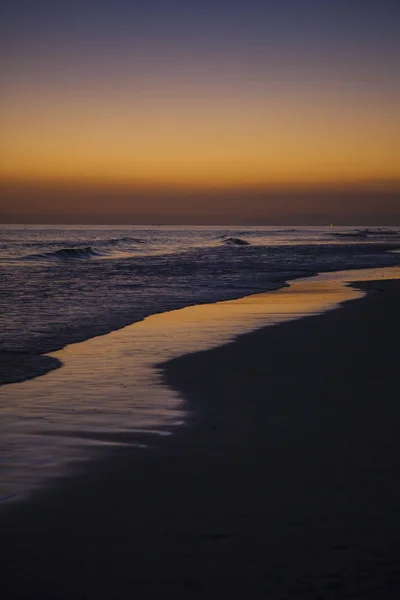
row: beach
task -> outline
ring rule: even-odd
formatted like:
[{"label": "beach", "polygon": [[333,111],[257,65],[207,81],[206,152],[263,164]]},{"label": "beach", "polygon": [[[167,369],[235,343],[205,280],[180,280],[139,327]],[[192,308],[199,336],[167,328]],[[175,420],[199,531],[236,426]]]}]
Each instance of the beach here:
[{"label": "beach", "polygon": [[399,113],[400,1],[366,2],[301,0],[238,2],[92,1],[4,1],[1,9],[2,38],[0,194],[0,600],[400,600],[400,172]]},{"label": "beach", "polygon": [[400,594],[400,534],[398,468],[400,456],[399,353],[400,325],[400,280],[362,282],[353,285],[367,294],[332,311],[253,331],[221,346],[177,358],[160,366],[163,381],[182,397],[189,416],[184,426],[145,451],[123,448],[36,493],[28,501],[6,505],[0,513],[2,537],[2,566],[7,584],[7,598],[217,598],[243,592],[252,598],[398,598]]}]

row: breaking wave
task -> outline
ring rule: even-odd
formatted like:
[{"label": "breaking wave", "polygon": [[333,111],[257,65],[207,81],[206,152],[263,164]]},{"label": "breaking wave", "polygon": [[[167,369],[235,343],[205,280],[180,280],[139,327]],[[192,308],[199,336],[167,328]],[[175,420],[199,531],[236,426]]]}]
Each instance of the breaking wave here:
[{"label": "breaking wave", "polygon": [[128,237],[123,237],[119,238],[113,238],[106,240],[96,241],[96,246],[90,245],[86,245],[67,247],[63,247],[45,252],[41,252],[25,256],[24,259],[33,260],[41,260],[62,259],[60,260],[77,259],[112,258],[120,256],[129,255],[133,252],[137,252],[139,243],[141,245],[145,243],[144,240]]},{"label": "breaking wave", "polygon": [[104,256],[104,253],[100,252],[101,251],[94,249],[91,245],[86,247],[76,247],[68,248],[68,247],[46,253],[34,254],[26,256],[25,258],[30,260],[57,259],[63,260],[74,259],[85,259],[96,258]]},{"label": "breaking wave", "polygon": [[129,236],[123,236],[125,237],[113,238],[101,242],[102,247],[103,246],[115,246],[121,244],[129,244],[131,245],[144,244],[146,240],[142,240],[137,238],[133,238]]},{"label": "breaking wave", "polygon": [[231,245],[245,246],[250,245],[250,242],[247,241],[241,238],[229,237],[225,239],[224,238],[223,243]]}]

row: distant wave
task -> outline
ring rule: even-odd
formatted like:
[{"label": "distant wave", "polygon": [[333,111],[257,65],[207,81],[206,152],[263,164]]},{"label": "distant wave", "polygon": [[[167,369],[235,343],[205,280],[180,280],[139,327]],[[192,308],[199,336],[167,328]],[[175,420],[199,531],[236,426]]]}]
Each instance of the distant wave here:
[{"label": "distant wave", "polygon": [[366,233],[360,232],[335,232],[331,235],[337,236],[335,237],[355,238],[359,239],[360,238],[366,238],[368,237]]},{"label": "distant wave", "polygon": [[108,239],[102,240],[94,240],[93,245],[84,245],[84,241],[81,245],[72,246],[56,247],[60,245],[56,242],[52,242],[52,248],[46,248],[43,242],[32,244],[25,244],[27,250],[31,247],[41,251],[19,257],[13,260],[53,260],[57,259],[61,260],[76,259],[111,258],[131,255],[132,252],[137,253],[139,245],[145,244],[145,241],[138,238],[126,237]]},{"label": "distant wave", "polygon": [[275,236],[279,236],[283,233],[293,233],[299,230],[295,228],[283,228],[281,229],[273,229],[269,230],[261,229],[248,230],[244,229],[242,230],[233,230],[229,232],[235,235],[232,238],[228,237],[228,233],[222,234],[216,237],[219,239],[225,241],[229,239],[233,239],[254,238],[270,238]]},{"label": "distant wave", "polygon": [[367,228],[368,229],[356,230],[349,232],[334,232],[331,234],[337,237],[355,238],[359,239],[362,238],[379,237],[383,238],[387,236],[399,236],[400,232],[395,230],[376,229],[372,230]]},{"label": "distant wave", "polygon": [[127,243],[136,245],[137,244],[144,244],[145,242],[146,241],[136,238],[135,238],[128,236],[123,236],[125,237],[114,238],[110,238],[112,239],[102,241],[100,245],[105,246],[109,245],[114,246],[120,244]]},{"label": "distant wave", "polygon": [[369,236],[396,236],[400,235],[400,231],[380,229],[376,230],[374,230],[366,229],[362,232]]},{"label": "distant wave", "polygon": [[58,257],[63,258],[88,258],[92,257],[101,256],[101,253],[93,248],[92,246],[88,246],[83,248],[77,247],[79,248],[63,248],[54,252],[53,254]]},{"label": "distant wave", "polygon": [[81,247],[64,248],[50,252],[38,254],[34,254],[26,256],[25,258],[30,260],[57,259],[63,260],[74,259],[81,259],[94,258],[103,256],[103,254],[91,246]]},{"label": "distant wave", "polygon": [[229,237],[225,239],[224,238],[223,243],[232,245],[236,245],[245,246],[250,245],[250,243],[242,238]]}]

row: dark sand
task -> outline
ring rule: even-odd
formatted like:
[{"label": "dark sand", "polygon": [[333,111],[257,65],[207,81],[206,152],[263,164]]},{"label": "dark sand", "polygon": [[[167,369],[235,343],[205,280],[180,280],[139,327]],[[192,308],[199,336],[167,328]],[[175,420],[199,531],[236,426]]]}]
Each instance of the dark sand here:
[{"label": "dark sand", "polygon": [[151,449],[122,452],[84,469],[84,475],[63,480],[24,503],[5,506],[0,516],[2,535],[2,564],[8,588],[6,598],[144,598],[219,598],[245,594],[249,598],[321,598],[400,599],[400,402],[399,398],[400,280],[359,284],[371,293],[334,311],[247,334],[220,348],[176,359],[165,366],[165,380],[184,395],[193,414],[189,423]]}]

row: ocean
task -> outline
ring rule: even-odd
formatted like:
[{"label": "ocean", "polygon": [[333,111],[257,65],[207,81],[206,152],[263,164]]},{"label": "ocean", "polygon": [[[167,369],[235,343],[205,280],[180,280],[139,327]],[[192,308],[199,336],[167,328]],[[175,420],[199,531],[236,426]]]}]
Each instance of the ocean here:
[{"label": "ocean", "polygon": [[[184,326],[173,311],[187,307],[237,299],[284,287],[288,281],[328,272],[400,265],[400,227],[244,227],[24,226],[12,225],[0,229],[0,356],[2,360],[0,397],[1,427],[1,449],[3,469],[1,498],[6,500],[18,497],[64,471],[69,465],[98,455],[99,448],[143,447],[149,444],[149,437],[169,434],[188,417],[175,393],[162,386],[154,365],[179,354],[180,348],[193,350],[206,348],[214,329],[195,313],[190,313]],[[220,342],[228,341],[235,333],[234,317],[225,324]],[[178,318],[166,321],[145,318],[167,312]]]},{"label": "ocean", "polygon": [[288,280],[321,272],[394,265],[399,263],[399,257],[390,251],[400,248],[400,228],[351,228],[305,227],[301,228],[255,227],[168,227],[8,226],[0,229],[0,259],[1,299],[0,312],[1,346],[3,350],[42,353],[57,350],[70,343],[79,341],[120,328],[150,315],[191,305],[235,298],[281,287]]}]

